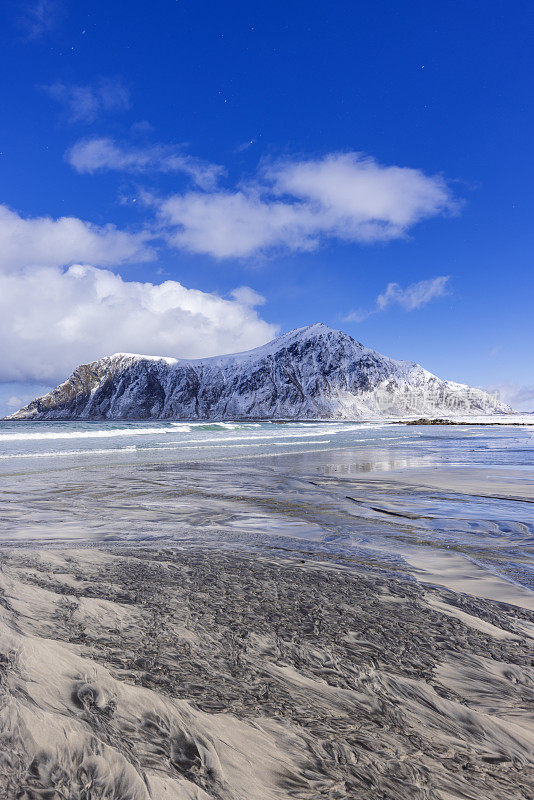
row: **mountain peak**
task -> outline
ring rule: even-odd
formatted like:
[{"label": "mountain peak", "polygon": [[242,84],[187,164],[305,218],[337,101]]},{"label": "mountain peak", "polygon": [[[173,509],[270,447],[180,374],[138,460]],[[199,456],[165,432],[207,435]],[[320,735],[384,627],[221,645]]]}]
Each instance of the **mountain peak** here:
[{"label": "mountain peak", "polygon": [[279,347],[293,342],[302,341],[314,340],[319,338],[331,341],[343,341],[349,344],[355,345],[361,348],[361,344],[348,334],[340,330],[332,328],[321,322],[317,322],[312,324],[293,329],[277,337],[263,347]]},{"label": "mountain peak", "polygon": [[179,358],[123,352],[118,352],[98,360],[99,362],[115,362],[123,360],[163,361],[169,364],[206,364],[211,363],[220,365],[230,360],[248,360],[260,358],[268,353],[272,353],[298,342],[304,342],[322,337],[332,340],[340,339],[358,346],[363,347],[346,333],[329,327],[323,323],[318,322],[310,325],[293,329],[276,337],[264,344],[250,350],[224,355],[209,356],[193,359]]},{"label": "mountain peak", "polygon": [[309,338],[321,335],[333,335],[350,338],[349,335],[339,330],[332,328],[321,322],[317,322],[312,324],[293,329],[277,337],[278,340],[288,337],[303,338]]},{"label": "mountain peak", "polygon": [[317,322],[311,324],[293,329],[282,335],[283,336],[294,334],[298,334],[303,336],[314,335],[322,333],[341,333],[340,331],[336,331],[325,324],[321,322]]}]

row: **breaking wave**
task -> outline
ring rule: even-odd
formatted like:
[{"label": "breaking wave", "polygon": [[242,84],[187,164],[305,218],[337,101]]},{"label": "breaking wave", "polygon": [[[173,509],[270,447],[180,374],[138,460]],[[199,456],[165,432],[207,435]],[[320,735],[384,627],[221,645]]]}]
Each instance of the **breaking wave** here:
[{"label": "breaking wave", "polygon": [[[194,430],[219,430],[223,431],[258,427],[260,424],[218,423],[209,424],[170,422],[166,426],[152,427],[138,427],[130,423],[124,423],[127,427],[116,427],[91,429],[49,430],[36,432],[20,431],[0,434],[0,441],[19,441],[76,439],[109,438],[128,436],[149,435],[164,435],[177,432],[188,433]],[[70,424],[61,422],[54,425]],[[42,421],[38,425],[43,426]]]},{"label": "breaking wave", "polygon": [[[381,425],[358,424],[352,425],[345,423],[338,424],[328,423],[287,423],[288,431],[284,430],[284,426],[269,422],[263,423],[241,423],[227,422],[205,423],[192,423],[169,422],[165,426],[151,427],[139,427],[131,423],[124,423],[124,427],[116,427],[89,429],[49,430],[35,432],[21,431],[10,431],[6,433],[0,433],[0,442],[21,441],[86,439],[140,436],[164,436],[177,433],[216,432],[250,430],[255,439],[282,438],[289,436],[305,437],[313,435],[328,435],[335,433],[346,433],[363,428],[381,427]],[[269,425],[275,429],[267,436],[254,436],[255,429]],[[292,433],[293,428],[308,428],[308,433]],[[48,423],[38,422],[37,425],[42,426]],[[60,426],[70,423],[59,423]],[[17,427],[21,423],[14,423]]]}]

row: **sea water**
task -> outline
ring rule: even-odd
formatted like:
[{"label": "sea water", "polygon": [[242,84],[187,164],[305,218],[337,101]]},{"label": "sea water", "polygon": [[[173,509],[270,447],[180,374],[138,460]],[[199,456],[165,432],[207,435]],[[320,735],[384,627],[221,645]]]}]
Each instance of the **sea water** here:
[{"label": "sea water", "polygon": [[162,422],[90,421],[18,422],[0,421],[0,473],[27,470],[22,459],[30,460],[32,469],[47,470],[69,462],[79,466],[85,463],[138,463],[165,461],[210,461],[214,459],[231,459],[242,456],[267,456],[287,452],[297,453],[312,450],[349,449],[367,463],[368,452],[387,449],[394,461],[405,459],[409,462],[439,458],[448,463],[511,466],[534,466],[534,426],[421,426],[379,422]]}]

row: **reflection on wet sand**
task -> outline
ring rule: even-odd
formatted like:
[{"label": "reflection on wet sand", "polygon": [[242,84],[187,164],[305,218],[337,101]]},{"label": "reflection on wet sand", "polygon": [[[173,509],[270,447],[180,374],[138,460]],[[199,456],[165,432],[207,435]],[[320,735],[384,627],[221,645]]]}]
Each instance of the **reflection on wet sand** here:
[{"label": "reflection on wet sand", "polygon": [[[381,450],[363,454],[345,450],[240,460],[199,463],[88,466],[4,477],[2,535],[4,544],[111,543],[115,542],[189,544],[270,552],[274,547],[313,548],[317,553],[349,563],[353,558],[383,561],[385,569],[410,570],[410,564],[421,569],[421,561],[436,554],[435,564],[460,557],[488,575],[489,596],[498,599],[517,597],[533,586],[534,500],[534,468],[438,467],[427,457],[391,456],[386,464]],[[496,597],[495,586],[500,580],[503,589]]]}]

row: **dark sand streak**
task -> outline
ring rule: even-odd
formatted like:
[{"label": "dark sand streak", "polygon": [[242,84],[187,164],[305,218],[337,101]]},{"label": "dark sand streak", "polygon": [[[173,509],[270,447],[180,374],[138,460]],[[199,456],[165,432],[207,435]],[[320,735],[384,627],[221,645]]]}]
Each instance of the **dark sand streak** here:
[{"label": "dark sand streak", "polygon": [[113,550],[3,551],[1,576],[0,731],[0,797],[87,800],[143,800],[168,797],[226,800],[271,798],[391,800],[530,799],[534,776],[534,694],[533,641],[524,631],[534,631],[534,614],[524,609],[362,571],[341,569],[292,557],[278,558],[209,551],[122,547]]}]

